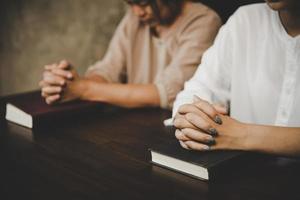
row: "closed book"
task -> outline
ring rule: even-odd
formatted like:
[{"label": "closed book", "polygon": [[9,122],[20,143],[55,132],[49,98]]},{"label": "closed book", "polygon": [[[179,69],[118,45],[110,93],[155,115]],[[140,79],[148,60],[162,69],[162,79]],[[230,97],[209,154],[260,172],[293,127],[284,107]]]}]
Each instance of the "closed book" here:
[{"label": "closed book", "polygon": [[94,102],[84,101],[78,100],[70,102],[57,104],[53,105],[49,105],[45,103],[45,99],[41,97],[41,91],[35,91],[9,96],[3,99],[6,110],[5,115],[5,119],[9,121],[23,126],[29,128],[38,128],[44,126],[50,126],[57,122],[62,121],[68,118],[74,117],[77,115],[82,115],[96,110],[104,105]]},{"label": "closed book", "polygon": [[199,179],[206,180],[214,180],[218,178],[218,177],[222,177],[230,171],[233,171],[238,168],[245,164],[245,160],[247,160],[251,157],[247,157],[248,153],[240,151],[197,151],[187,150],[181,147],[178,142],[174,142],[168,144],[156,146],[149,149],[151,156],[151,162],[154,164],[176,171]]}]

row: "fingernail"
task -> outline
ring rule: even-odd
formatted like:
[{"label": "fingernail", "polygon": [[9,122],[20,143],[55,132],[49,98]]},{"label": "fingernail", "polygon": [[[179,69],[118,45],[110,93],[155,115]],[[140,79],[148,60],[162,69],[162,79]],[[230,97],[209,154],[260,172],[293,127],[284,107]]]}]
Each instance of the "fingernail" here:
[{"label": "fingernail", "polygon": [[210,146],[205,146],[204,145],[203,150],[210,150]]},{"label": "fingernail", "polygon": [[217,136],[218,135],[218,131],[214,128],[211,128],[208,130],[209,132],[212,136]]},{"label": "fingernail", "polygon": [[214,145],[216,142],[214,138],[213,137],[209,137],[207,140],[209,145]]},{"label": "fingernail", "polygon": [[67,76],[68,78],[72,78],[72,74],[68,74]]},{"label": "fingernail", "polygon": [[222,119],[217,115],[214,120],[216,123],[221,125],[222,123]]}]

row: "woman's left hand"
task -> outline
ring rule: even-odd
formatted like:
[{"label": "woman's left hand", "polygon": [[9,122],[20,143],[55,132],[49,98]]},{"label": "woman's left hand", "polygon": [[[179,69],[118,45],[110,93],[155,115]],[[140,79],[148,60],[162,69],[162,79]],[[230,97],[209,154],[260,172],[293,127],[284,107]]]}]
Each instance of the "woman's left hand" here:
[{"label": "woman's left hand", "polygon": [[204,100],[198,99],[195,103],[191,104],[187,104],[180,107],[176,116],[174,120],[174,125],[177,129],[175,135],[178,140],[183,148],[196,150],[225,149],[230,149],[241,150],[246,148],[247,134],[247,125],[225,115],[225,113],[220,114],[214,106]]}]

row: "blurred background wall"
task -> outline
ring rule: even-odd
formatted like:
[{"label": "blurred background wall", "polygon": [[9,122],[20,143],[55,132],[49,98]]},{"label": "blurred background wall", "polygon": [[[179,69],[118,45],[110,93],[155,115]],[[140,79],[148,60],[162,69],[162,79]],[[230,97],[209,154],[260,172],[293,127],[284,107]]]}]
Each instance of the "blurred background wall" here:
[{"label": "blurred background wall", "polygon": [[[123,0],[0,0],[0,96],[10,94],[38,89],[38,82],[40,81],[44,65],[64,59],[71,61],[80,74],[83,74],[87,67],[96,61],[101,59],[116,27],[125,12],[126,8]],[[217,11],[225,24],[229,16],[240,6],[251,3],[264,2],[264,0],[192,0],[202,2]]]},{"label": "blurred background wall", "polygon": [[41,79],[44,64],[52,63],[65,58],[73,63],[81,75],[89,65],[102,58],[112,35],[126,8],[122,0],[22,0],[0,0],[0,95],[4,95],[33,90],[38,88],[38,83]]}]

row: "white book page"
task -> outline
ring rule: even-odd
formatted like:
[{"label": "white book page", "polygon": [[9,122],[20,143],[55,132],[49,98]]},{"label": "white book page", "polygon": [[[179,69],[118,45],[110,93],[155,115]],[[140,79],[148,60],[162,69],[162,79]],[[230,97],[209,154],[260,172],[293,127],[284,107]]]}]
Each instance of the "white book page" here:
[{"label": "white book page", "polygon": [[194,176],[198,177],[205,180],[209,180],[209,177],[208,170],[200,166],[190,163],[171,157],[152,151],[151,152],[152,158],[152,162],[171,168],[185,173],[190,174]]},{"label": "white book page", "polygon": [[8,103],[6,106],[6,120],[10,121],[15,123],[29,128],[33,128],[33,123],[32,116],[26,113],[13,105]]}]

